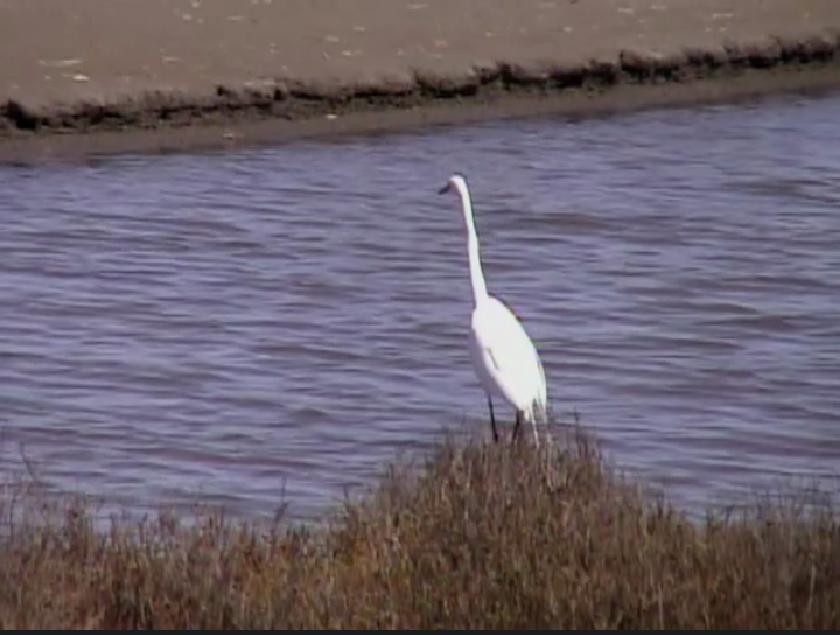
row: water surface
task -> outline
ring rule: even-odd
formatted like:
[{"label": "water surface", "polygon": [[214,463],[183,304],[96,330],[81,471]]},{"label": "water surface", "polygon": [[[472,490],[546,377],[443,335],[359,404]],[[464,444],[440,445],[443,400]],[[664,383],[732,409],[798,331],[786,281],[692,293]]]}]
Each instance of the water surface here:
[{"label": "water surface", "polygon": [[488,288],[514,306],[542,353],[554,415],[565,422],[575,413],[599,435],[610,458],[688,507],[745,501],[751,492],[791,478],[836,478],[840,460],[840,97],[774,99],[753,104],[651,112],[576,122],[547,119],[497,123],[331,143],[303,142],[230,154],[120,157],[82,166],[0,167],[0,458],[9,473],[20,467],[21,447],[46,482],[57,491],[83,491],[133,511],[198,502],[222,503],[243,516],[270,515],[285,501],[294,517],[312,517],[352,488],[372,481],[400,452],[428,449],[447,430],[486,429],[486,403],[470,365],[466,344],[470,297],[463,223],[455,200],[435,195],[451,171],[465,172],[472,185]]}]

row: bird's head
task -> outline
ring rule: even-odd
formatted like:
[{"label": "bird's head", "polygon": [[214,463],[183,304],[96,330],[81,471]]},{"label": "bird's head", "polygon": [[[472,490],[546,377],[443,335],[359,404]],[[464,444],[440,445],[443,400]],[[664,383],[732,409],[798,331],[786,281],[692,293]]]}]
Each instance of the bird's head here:
[{"label": "bird's head", "polygon": [[458,173],[455,173],[447,179],[446,185],[437,192],[442,195],[451,192],[459,193],[466,190],[466,180],[464,176]]}]

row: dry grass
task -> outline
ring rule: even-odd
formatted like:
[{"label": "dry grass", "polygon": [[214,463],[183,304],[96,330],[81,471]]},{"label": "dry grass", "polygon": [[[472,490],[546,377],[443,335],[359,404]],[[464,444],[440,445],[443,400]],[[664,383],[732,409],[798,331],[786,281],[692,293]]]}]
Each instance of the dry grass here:
[{"label": "dry grass", "polygon": [[357,627],[703,627],[840,628],[840,526],[828,511],[805,515],[785,506],[767,507],[740,517],[693,523],[665,505],[648,501],[608,470],[590,442],[581,439],[568,449],[446,444],[437,451],[417,477],[407,469],[394,468],[374,494],[341,510],[324,528],[281,526],[270,530],[209,515],[186,527],[169,517],[143,523],[114,522],[109,532],[96,532],[86,511],[70,504],[59,519],[45,523],[41,513],[19,516],[0,545],[0,627],[180,628]]}]

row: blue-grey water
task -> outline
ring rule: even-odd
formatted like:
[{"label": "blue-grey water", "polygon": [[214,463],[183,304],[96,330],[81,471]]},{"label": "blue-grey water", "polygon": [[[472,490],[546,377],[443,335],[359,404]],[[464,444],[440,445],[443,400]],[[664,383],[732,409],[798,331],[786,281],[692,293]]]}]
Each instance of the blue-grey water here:
[{"label": "blue-grey water", "polygon": [[835,479],[840,468],[840,97],[789,97],[750,104],[648,112],[580,122],[546,119],[501,122],[328,143],[304,142],[220,154],[116,157],[88,164],[0,168],[0,474],[11,477],[26,459],[53,491],[85,492],[132,511],[218,502],[244,517],[272,514],[285,502],[294,517],[315,517],[350,490],[371,483],[400,452],[428,449],[448,429],[487,431],[486,402],[470,365],[465,336],[471,307],[464,227],[456,200],[435,194],[452,171],[465,172],[472,186],[488,288],[515,307],[540,350],[546,368],[551,408],[562,422],[574,412],[599,435],[609,458],[687,507],[743,502],[757,491],[794,479]]}]

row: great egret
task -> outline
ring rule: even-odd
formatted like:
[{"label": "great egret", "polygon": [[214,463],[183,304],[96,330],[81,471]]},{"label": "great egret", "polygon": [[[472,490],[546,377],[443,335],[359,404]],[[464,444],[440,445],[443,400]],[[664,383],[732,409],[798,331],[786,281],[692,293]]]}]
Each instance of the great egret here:
[{"label": "great egret", "polygon": [[502,302],[488,293],[482,269],[470,195],[465,178],[459,174],[453,174],[439,193],[455,192],[459,195],[468,236],[469,270],[474,302],[469,337],[471,358],[478,378],[487,395],[492,430],[494,441],[498,441],[492,396],[502,396],[516,411],[516,421],[511,440],[516,438],[523,418],[531,422],[536,443],[539,443],[536,421],[537,414],[545,421],[546,413],[546,384],[544,371],[535,347],[515,314]]}]

